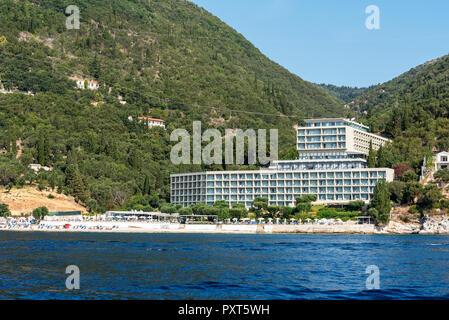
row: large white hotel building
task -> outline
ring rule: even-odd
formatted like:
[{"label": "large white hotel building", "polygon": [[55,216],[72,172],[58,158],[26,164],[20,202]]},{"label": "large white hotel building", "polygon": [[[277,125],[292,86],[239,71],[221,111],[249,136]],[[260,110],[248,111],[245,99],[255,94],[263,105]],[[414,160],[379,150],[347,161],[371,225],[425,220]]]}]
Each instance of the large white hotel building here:
[{"label": "large white hotel building", "polygon": [[294,206],[296,197],[305,194],[316,194],[318,203],[327,204],[343,204],[355,200],[362,200],[369,203],[376,183],[381,180],[392,181],[394,177],[394,170],[387,168],[367,168],[367,158],[370,142],[376,150],[389,140],[368,132],[369,128],[352,120],[340,118],[305,119],[305,127],[297,127],[297,148],[299,152],[299,160],[281,160],[273,161],[270,167],[257,170],[233,171],[211,171],[171,175],[171,203],[186,206],[198,203],[204,203],[211,205],[218,200],[225,200],[231,205],[237,203],[242,203],[249,208],[256,197],[266,197],[270,205],[289,206]]}]

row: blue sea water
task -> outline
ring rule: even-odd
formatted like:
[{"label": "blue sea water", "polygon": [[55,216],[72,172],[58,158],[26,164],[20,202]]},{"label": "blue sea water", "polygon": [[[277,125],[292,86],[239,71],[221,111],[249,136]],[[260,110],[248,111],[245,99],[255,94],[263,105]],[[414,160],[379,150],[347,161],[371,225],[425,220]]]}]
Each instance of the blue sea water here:
[{"label": "blue sea water", "polygon": [[[449,236],[429,235],[333,235],[259,234],[245,235],[235,234],[137,234],[14,232],[0,232],[0,298],[5,299],[449,299]],[[68,265],[77,265],[80,270],[80,290],[68,290],[65,285],[66,277],[65,270]],[[376,265],[380,272],[380,290],[366,290],[366,279],[370,275],[364,272],[369,265]]]}]

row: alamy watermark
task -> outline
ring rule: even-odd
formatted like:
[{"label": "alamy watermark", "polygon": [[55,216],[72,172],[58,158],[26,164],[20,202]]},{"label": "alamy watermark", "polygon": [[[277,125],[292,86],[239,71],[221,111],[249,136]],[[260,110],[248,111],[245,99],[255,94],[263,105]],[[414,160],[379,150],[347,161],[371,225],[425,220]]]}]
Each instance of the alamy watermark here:
[{"label": "alamy watermark", "polygon": [[365,12],[365,13],[370,15],[366,18],[365,25],[368,30],[379,30],[380,28],[380,10],[378,6],[374,5],[370,5],[366,7]]},{"label": "alamy watermark", "polygon": [[78,266],[74,265],[70,265],[66,267],[65,273],[70,275],[66,278],[66,280],[65,284],[67,289],[72,290],[79,290],[80,288],[80,270]]},{"label": "alamy watermark", "polygon": [[365,273],[370,275],[368,277],[366,280],[366,289],[369,290],[379,290],[380,288],[380,271],[377,265],[370,265],[366,267]]},{"label": "alamy watermark", "polygon": [[70,5],[66,8],[65,13],[69,15],[66,19],[66,28],[71,30],[72,29],[80,30],[80,11],[78,7],[74,5]]},{"label": "alamy watermark", "polygon": [[[261,165],[265,165],[278,158],[278,129],[269,129],[270,140],[269,138],[269,157],[267,154],[267,129],[258,129],[257,132],[253,129],[248,129],[244,131],[240,129],[226,129],[224,139],[219,129],[207,129],[202,133],[200,121],[193,121],[193,135],[192,139],[187,130],[183,129],[177,129],[172,132],[169,139],[173,142],[179,141],[171,150],[170,158],[173,164],[204,164],[208,165],[213,164],[234,164],[234,139],[235,141],[235,164],[245,164],[245,138],[247,141],[247,164],[256,164],[257,159]],[[202,142],[211,142],[203,148],[202,147]],[[225,148],[224,156],[225,158],[223,162],[223,139]]]}]

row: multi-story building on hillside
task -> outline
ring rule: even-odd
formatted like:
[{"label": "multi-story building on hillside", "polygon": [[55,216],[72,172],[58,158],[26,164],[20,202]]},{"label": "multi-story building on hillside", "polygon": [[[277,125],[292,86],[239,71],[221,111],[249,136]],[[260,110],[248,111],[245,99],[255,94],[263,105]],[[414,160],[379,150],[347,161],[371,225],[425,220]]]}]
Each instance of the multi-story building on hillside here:
[{"label": "multi-story building on hillside", "polygon": [[306,120],[306,126],[297,128],[297,148],[299,152],[299,160],[293,160],[273,161],[270,167],[258,170],[206,172],[179,174],[171,174],[171,202],[175,204],[189,205],[202,202],[211,205],[218,200],[224,200],[231,204],[242,203],[249,208],[256,197],[266,197],[270,205],[289,206],[294,206],[296,197],[305,194],[316,194],[318,203],[329,204],[343,204],[355,200],[362,200],[367,202],[371,199],[376,183],[381,180],[392,181],[394,177],[394,170],[387,168],[367,168],[367,158],[370,140],[375,150],[389,140],[368,132],[369,128],[352,120],[339,118],[337,119],[316,119]]}]

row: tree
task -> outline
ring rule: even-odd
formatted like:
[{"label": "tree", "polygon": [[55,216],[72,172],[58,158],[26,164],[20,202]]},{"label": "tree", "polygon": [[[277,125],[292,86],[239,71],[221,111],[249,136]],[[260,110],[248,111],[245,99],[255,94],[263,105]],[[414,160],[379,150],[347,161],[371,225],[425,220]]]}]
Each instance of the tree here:
[{"label": "tree", "polygon": [[280,207],[276,205],[269,205],[267,208],[268,211],[272,217],[275,217],[278,213],[279,215],[280,209]]},{"label": "tree", "polygon": [[312,206],[311,203],[317,200],[317,196],[312,194],[306,194],[299,197],[296,197],[296,207],[295,211],[301,213],[308,213],[311,209]]},{"label": "tree", "polygon": [[75,199],[85,202],[90,198],[90,193],[82,178],[77,165],[72,164],[67,167],[65,172],[66,176],[66,184],[72,191]]},{"label": "tree", "polygon": [[390,216],[391,206],[390,195],[387,189],[385,181],[379,181],[376,185],[374,189],[373,196],[370,203],[370,208],[373,208],[377,210],[376,220],[381,223],[385,225],[389,222]]},{"label": "tree", "polygon": [[434,175],[434,179],[435,179],[442,182],[447,183],[449,182],[449,169],[439,169]]},{"label": "tree", "polygon": [[223,200],[218,200],[213,204],[213,208],[215,208],[219,211],[217,211],[218,219],[222,221],[228,219],[230,216],[229,209],[229,205],[227,201]]},{"label": "tree", "polygon": [[49,211],[47,207],[43,206],[41,207],[35,208],[32,213],[33,217],[38,220],[42,220],[44,217],[48,215]]},{"label": "tree", "polygon": [[88,200],[86,204],[89,209],[89,212],[97,212],[98,207],[98,203],[94,198],[93,200],[92,198]]},{"label": "tree", "polygon": [[384,168],[388,165],[386,152],[384,147],[381,145],[377,151],[377,167],[380,168]]},{"label": "tree", "polygon": [[368,211],[368,215],[376,219],[378,219],[376,218],[380,215],[379,214],[376,208],[372,207],[373,208],[369,208]]},{"label": "tree", "polygon": [[400,181],[393,181],[387,184],[387,186],[388,192],[389,190],[391,200],[396,203],[401,204],[403,201],[403,197],[406,184],[404,182]]},{"label": "tree", "polygon": [[369,150],[369,152],[367,162],[369,168],[375,168],[376,166],[376,151],[373,149],[372,142],[370,139]]},{"label": "tree", "polygon": [[433,208],[438,204],[440,200],[444,198],[444,197],[441,191],[437,186],[432,184],[429,184],[424,187],[423,194],[421,201],[424,206],[428,208]]},{"label": "tree", "polygon": [[254,211],[257,217],[261,216],[264,211],[267,210],[268,204],[268,199],[266,198],[260,197],[256,197],[253,201],[252,208]]},{"label": "tree", "polygon": [[402,175],[406,172],[414,169],[409,166],[409,165],[402,163],[398,164],[397,164],[394,169],[395,177],[399,179],[401,179]]},{"label": "tree", "polygon": [[417,198],[418,198],[422,195],[423,191],[423,185],[418,182],[414,181],[410,181],[405,184],[405,186],[403,194],[403,201],[401,201],[405,204],[414,204]]},{"label": "tree", "polygon": [[7,217],[11,215],[11,213],[9,209],[9,206],[6,204],[2,204],[4,203],[0,204],[0,217]]},{"label": "tree", "polygon": [[144,183],[142,193],[144,195],[146,195],[150,193],[150,183],[148,175],[145,175]]},{"label": "tree", "polygon": [[401,181],[406,182],[413,181],[417,181],[418,179],[418,175],[413,171],[415,170],[409,170],[405,172],[404,172],[401,177]]}]

